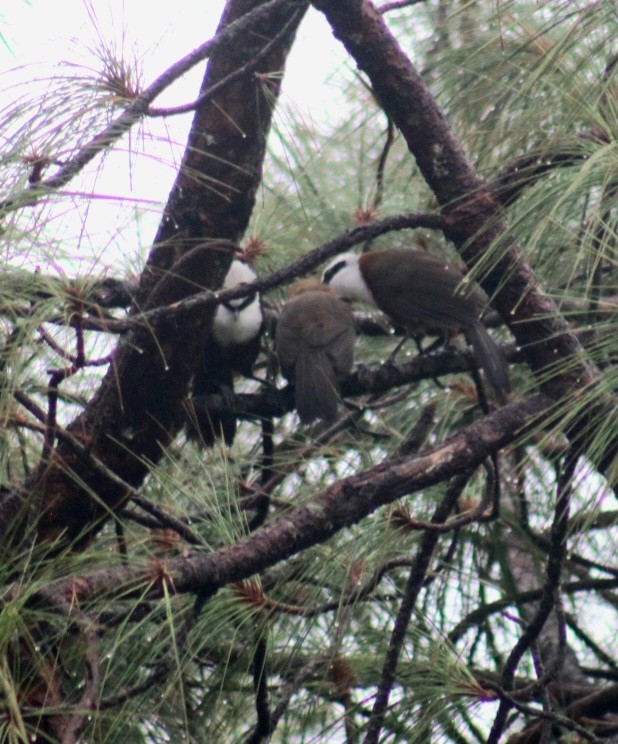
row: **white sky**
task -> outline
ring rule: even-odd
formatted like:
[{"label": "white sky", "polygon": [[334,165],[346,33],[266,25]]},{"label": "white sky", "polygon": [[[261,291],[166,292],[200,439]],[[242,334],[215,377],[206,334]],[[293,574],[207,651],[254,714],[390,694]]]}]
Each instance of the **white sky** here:
[{"label": "white sky", "polygon": [[[0,11],[0,28],[13,52],[0,45],[0,70],[4,71],[17,65],[41,62],[50,67],[64,58],[79,59],[84,47],[97,47],[99,35],[109,43],[113,40],[118,48],[130,52],[134,50],[143,63],[145,84],[149,82],[170,64],[213,36],[226,0],[180,0],[157,6],[156,13],[144,11],[144,4],[135,0],[24,0],[7,0]],[[335,69],[342,56],[339,43],[334,40],[322,15],[311,8],[302,25],[286,73],[287,87],[296,91],[303,99],[298,103],[304,107],[319,107],[324,97],[321,87],[325,77]]]},{"label": "white sky", "polygon": [[[17,80],[26,85],[37,79],[61,73],[60,63],[68,61],[97,71],[102,65],[93,53],[105,44],[119,57],[138,60],[142,69],[142,85],[146,86],[169,66],[213,36],[226,0],[175,0],[171,3],[157,5],[156,12],[144,11],[145,5],[135,0],[4,0],[0,12],[0,30],[11,50],[0,44],[0,84],[5,90]],[[126,265],[131,263],[130,250],[137,240],[127,228],[127,203],[119,207],[121,198],[132,197],[142,209],[139,242],[146,247],[154,236],[159,215],[175,176],[175,164],[182,153],[192,114],[147,123],[152,136],[147,155],[131,161],[131,170],[127,166],[127,152],[109,158],[98,173],[74,179],[67,190],[96,194],[86,209],[84,200],[76,201],[75,218],[68,220],[66,202],[60,215],[53,215],[48,227],[51,243],[63,244],[63,252],[52,247],[45,263],[61,272],[67,268],[62,253],[75,256],[75,247],[83,251],[85,271],[95,259],[103,269],[116,263],[108,248],[119,245]],[[345,54],[320,13],[310,9],[301,27],[286,69],[281,103],[291,106],[318,129],[331,117],[340,103],[346,75],[343,69]],[[154,104],[171,106],[194,100],[206,65],[202,63],[167,90]],[[158,137],[163,166],[158,160],[153,143]],[[179,144],[175,148],[165,147],[166,139]]]}]

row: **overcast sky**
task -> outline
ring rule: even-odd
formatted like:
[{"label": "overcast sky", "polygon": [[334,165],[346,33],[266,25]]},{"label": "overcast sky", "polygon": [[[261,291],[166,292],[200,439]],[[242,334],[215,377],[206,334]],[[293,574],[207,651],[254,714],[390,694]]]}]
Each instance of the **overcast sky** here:
[{"label": "overcast sky", "polygon": [[[142,85],[146,86],[171,64],[211,37],[219,21],[226,0],[178,0],[157,6],[156,12],[144,11],[144,3],[126,0],[4,0],[0,12],[0,29],[9,48],[0,44],[0,73],[5,91],[17,82],[34,89],[33,81],[62,74],[62,62],[68,62],[97,72],[102,66],[95,52],[107,44],[117,58],[138,60],[142,69]],[[139,240],[145,246],[152,240],[161,209],[171,186],[191,119],[190,115],[148,122],[152,142],[159,142],[162,164],[152,152],[132,161],[130,178],[126,151],[109,159],[96,177],[74,179],[68,188],[77,192],[94,194],[87,204],[82,200],[76,203],[75,216],[67,221],[66,203],[58,216],[53,215],[48,224],[49,254],[43,261],[63,270],[63,249],[68,255],[82,253],[86,269],[94,258],[104,270],[116,263],[115,253],[109,247],[120,246],[120,255],[127,261],[135,239],[126,228],[132,216],[127,210],[126,197],[133,199],[140,208],[141,232]],[[311,9],[303,22],[287,66],[282,101],[318,129],[335,114],[345,84],[342,67],[345,55],[321,14]],[[204,71],[203,63],[155,100],[155,105],[177,105],[194,99]],[[166,144],[166,140],[179,143],[175,149]]]},{"label": "overcast sky", "polygon": [[[219,21],[226,0],[178,0],[157,6],[157,12],[144,12],[144,3],[117,0],[9,0],[2,4],[0,28],[11,50],[0,45],[0,67],[2,71],[18,66],[38,63],[48,71],[64,59],[87,64],[93,57],[86,52],[101,46],[100,39],[129,55],[134,54],[142,63],[146,85],[169,65],[212,36]],[[288,64],[285,88],[294,95],[295,103],[321,117],[326,101],[322,87],[327,77],[338,67],[343,57],[339,43],[334,40],[322,15],[311,8],[303,23]],[[179,102],[181,89],[175,88],[165,96]],[[194,92],[194,86],[190,85],[187,92]],[[203,67],[196,74],[199,81]]]}]

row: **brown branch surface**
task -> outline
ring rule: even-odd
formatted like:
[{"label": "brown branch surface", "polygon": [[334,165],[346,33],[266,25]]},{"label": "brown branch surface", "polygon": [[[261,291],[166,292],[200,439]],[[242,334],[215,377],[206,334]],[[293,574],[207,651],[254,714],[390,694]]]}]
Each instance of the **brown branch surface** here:
[{"label": "brown branch surface", "polygon": [[[212,311],[182,313],[171,322],[163,322],[132,333],[121,341],[108,372],[87,408],[67,428],[67,432],[75,437],[93,456],[130,486],[137,486],[148,470],[148,464],[156,462],[161,455],[161,447],[169,443],[181,421],[178,412],[188,388],[200,340],[207,332],[213,315]],[[40,538],[58,536],[65,528],[73,538],[85,527],[121,505],[128,494],[117,483],[101,475],[67,442],[61,440],[51,457],[28,481],[28,487],[41,496]],[[177,301],[211,282],[221,283],[231,260],[233,248],[228,244],[220,244],[217,251],[208,245],[195,248],[178,262],[173,272],[163,277],[150,298],[152,307]]]},{"label": "brown branch surface", "polygon": [[[165,566],[166,583],[178,593],[213,591],[230,583],[246,579],[314,545],[324,542],[341,530],[357,523],[383,505],[477,467],[490,455],[525,434],[527,427],[537,425],[553,402],[543,395],[536,395],[508,405],[453,435],[438,445],[423,451],[416,456],[382,463],[367,471],[340,481],[305,505],[294,509],[235,545],[210,554],[193,554],[186,557],[170,559]],[[117,592],[126,597],[133,590],[143,598],[162,596],[160,575],[138,566],[120,566],[93,572],[84,576],[51,583],[39,596],[60,596],[79,601],[105,594],[112,595]],[[143,595],[144,584],[151,584],[151,590]]]},{"label": "brown branch surface", "polygon": [[[224,238],[238,242],[246,228],[254,206],[256,190],[261,180],[263,161],[272,114],[280,89],[283,68],[297,28],[308,5],[304,0],[288,0],[273,6],[268,14],[262,14],[241,34],[236,34],[233,44],[219,44],[211,54],[207,72],[199,92],[202,97],[210,88],[259,57],[252,76],[245,76],[197,108],[181,166],[171,192],[146,267],[140,281],[141,297],[147,294],[160,271],[169,269],[173,262],[175,252],[188,250],[199,240]],[[217,37],[227,27],[255,9],[255,0],[233,0],[227,4],[217,32]],[[289,32],[267,54],[259,56],[261,50],[275,38],[286,24],[290,24]]]},{"label": "brown branch surface", "polygon": [[[282,70],[295,30],[306,4],[299,0],[263,3],[270,10],[253,16],[253,23],[237,23],[233,44],[213,43],[201,93],[256,56],[293,16],[296,20],[283,40],[261,59],[254,77],[241,79],[196,110],[185,155],[140,285],[137,307],[147,311],[174,304],[201,290],[219,288],[233,255],[233,245],[220,238],[238,238],[247,226],[261,177],[262,161],[273,108],[280,86],[280,76],[267,75]],[[133,488],[141,483],[151,463],[156,463],[182,423],[181,404],[187,393],[196,363],[200,358],[214,312],[214,307],[192,308],[150,319],[149,326],[138,328],[120,342],[108,372],[87,408],[66,428],[100,461]],[[127,494],[109,479],[102,479],[68,446],[61,442],[43,467],[26,484],[38,499],[31,499],[36,519],[40,499],[39,538],[50,539],[65,531],[70,538],[95,527],[100,520],[123,504]],[[226,28],[256,8],[252,0],[231,0],[216,36],[225,38]]]},{"label": "brown branch surface", "polygon": [[[598,378],[598,370],[586,359],[581,346],[554,303],[542,290],[523,254],[506,231],[501,206],[489,187],[475,173],[430,91],[387,27],[384,19],[369,0],[313,0],[313,4],[325,14],[333,30],[362,71],[368,76],[375,94],[386,114],[400,130],[422,174],[438,200],[447,224],[446,234],[454,243],[466,261],[473,266],[487,254],[493,243],[498,242],[503,246],[500,258],[492,263],[492,267],[481,279],[481,283],[515,336],[532,371],[538,375],[545,393],[557,399],[568,399],[570,403]],[[601,396],[595,410],[571,423],[566,435],[581,448],[594,439],[597,430],[615,411],[615,401]],[[618,435],[599,458],[599,468],[603,472],[611,465],[618,443]],[[556,369],[556,360],[568,360],[569,364],[556,371],[548,381],[546,369]]]},{"label": "brown branch surface", "polygon": [[[229,257],[221,255],[222,244],[201,245],[201,258],[193,257],[182,292],[170,291],[173,273],[182,272],[183,261],[177,263],[165,284],[165,265],[191,247],[198,236],[221,231],[226,212],[236,220],[241,211],[246,225],[261,172],[256,163],[263,157],[268,117],[261,106],[245,107],[246,98],[260,101],[259,89],[248,95],[247,86],[256,85],[255,79],[240,81],[241,93],[234,92],[235,86],[225,92],[231,97],[223,118],[223,101],[218,97],[196,112],[192,137],[201,142],[231,143],[254,161],[253,180],[233,162],[225,162],[229,188],[226,200],[195,174],[203,167],[209,177],[214,163],[221,169],[221,153],[189,147],[167,209],[177,209],[189,199],[173,221],[176,234],[164,236],[167,246],[153,249],[140,292],[156,285],[156,299],[148,298],[126,321],[100,320],[101,328],[132,330],[133,334],[122,342],[114,355],[113,364],[98,393],[83,414],[67,430],[81,440],[98,459],[130,485],[137,487],[149,464],[158,461],[161,445],[169,442],[178,425],[175,414],[187,388],[195,360],[201,356],[198,340],[207,336],[208,323],[217,303],[246,291],[241,288],[217,295],[199,290],[218,287]],[[99,473],[89,472],[70,449],[61,444],[41,478],[27,484],[43,493],[42,537],[54,536],[67,527],[72,536],[108,508],[117,508],[127,495],[111,483],[102,481]],[[285,282],[313,268],[331,256],[365,238],[395,229],[418,226],[443,227],[439,215],[395,215],[372,225],[357,228],[320,247],[291,266],[269,276],[259,283],[262,290]],[[216,74],[225,76],[229,69],[228,59],[221,60],[214,49],[206,79],[216,86]],[[253,129],[252,147],[227,120],[233,114],[235,123],[244,122],[241,131]],[[157,337],[161,328],[168,328],[165,351]],[[77,473],[87,486],[83,491],[67,471]],[[228,6],[230,14],[234,8],[239,15],[246,3],[239,1]],[[211,231],[213,215],[218,213],[219,227]],[[278,19],[272,20],[271,34],[275,34]],[[166,215],[158,235],[169,223]],[[83,316],[83,328],[93,319]],[[182,179],[193,178],[191,189]],[[9,508],[4,523],[12,518]],[[89,488],[97,498],[86,495]],[[169,356],[177,352],[177,361]]]}]

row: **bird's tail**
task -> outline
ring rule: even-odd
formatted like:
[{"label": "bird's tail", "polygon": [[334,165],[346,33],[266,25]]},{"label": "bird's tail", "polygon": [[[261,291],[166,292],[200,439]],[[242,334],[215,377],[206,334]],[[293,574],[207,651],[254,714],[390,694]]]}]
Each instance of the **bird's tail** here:
[{"label": "bird's tail", "polygon": [[500,397],[504,399],[510,392],[510,385],[508,363],[502,351],[493,339],[483,324],[479,321],[468,329],[466,334],[475,351],[478,363],[483,368],[488,379]]},{"label": "bird's tail", "polygon": [[330,423],[336,419],[338,404],[340,396],[337,381],[331,364],[325,352],[312,350],[311,353],[301,354],[296,361],[294,378],[296,407],[300,418],[303,424],[308,424],[318,418]]}]

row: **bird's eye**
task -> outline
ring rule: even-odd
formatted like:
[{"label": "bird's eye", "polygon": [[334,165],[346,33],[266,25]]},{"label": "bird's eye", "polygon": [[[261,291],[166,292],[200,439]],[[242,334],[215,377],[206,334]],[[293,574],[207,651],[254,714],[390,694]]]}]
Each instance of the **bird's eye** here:
[{"label": "bird's eye", "polygon": [[327,269],[325,271],[323,275],[323,282],[328,284],[337,273],[346,266],[346,261],[342,260],[337,262]]}]

